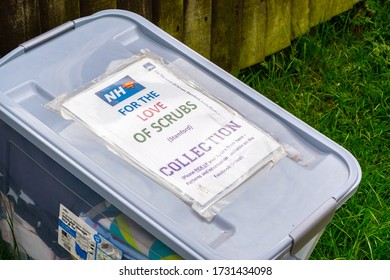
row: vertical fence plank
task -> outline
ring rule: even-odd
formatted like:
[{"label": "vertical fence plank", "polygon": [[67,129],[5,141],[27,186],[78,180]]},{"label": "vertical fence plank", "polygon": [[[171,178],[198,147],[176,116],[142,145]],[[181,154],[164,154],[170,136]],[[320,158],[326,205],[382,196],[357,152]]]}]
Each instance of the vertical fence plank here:
[{"label": "vertical fence plank", "polygon": [[232,72],[238,70],[239,66],[241,35],[241,28],[243,8],[243,1],[235,0],[228,0],[224,1],[213,1],[212,12],[211,53],[211,60],[226,70]]},{"label": "vertical fence plank", "polygon": [[291,2],[283,0],[267,0],[267,24],[266,43],[265,56],[272,54],[284,48],[289,46],[291,41]]},{"label": "vertical fence plank", "polygon": [[309,0],[291,0],[291,23],[292,39],[296,38],[301,35],[305,33],[309,30],[310,26],[309,7]]},{"label": "vertical fence plank", "polygon": [[361,0],[345,0],[343,1],[333,1],[331,9],[332,9],[332,16],[334,16],[346,11],[352,8],[354,4],[355,4]]},{"label": "vertical fence plank", "polygon": [[151,21],[152,21],[152,0],[117,0],[117,8],[120,9],[128,10],[136,13],[142,16]]},{"label": "vertical fence plank", "polygon": [[0,1],[0,56],[4,55],[22,43],[40,34],[41,30],[40,31],[39,13],[38,8],[39,6],[37,0],[12,0],[8,1]]},{"label": "vertical fence plank", "polygon": [[342,0],[344,1],[336,0],[310,0],[310,25],[313,26],[330,19],[330,18],[339,14],[351,8],[355,4],[361,0]]},{"label": "vertical fence plank", "polygon": [[259,62],[263,60],[265,56],[265,44],[266,22],[266,0],[248,0],[244,1],[241,33],[242,33],[241,43],[240,62],[239,64],[240,68],[244,68],[250,66]]},{"label": "vertical fence plank", "polygon": [[184,0],[184,37],[183,42],[188,46],[202,55],[207,58],[210,58],[210,54],[211,48],[210,49],[211,37],[211,0],[202,0],[198,1],[188,0]]},{"label": "vertical fence plank", "polygon": [[116,0],[79,0],[80,10],[80,14],[81,16],[85,16],[90,15],[99,11],[107,9],[115,9],[116,7]]},{"label": "vertical fence plank", "polygon": [[0,2],[0,57],[27,40],[32,38],[69,20],[88,15],[104,9],[118,8],[133,11],[147,18],[178,39],[182,41],[203,55],[230,71],[259,62],[266,56],[287,47],[292,39],[306,32],[311,27],[351,8],[358,0],[248,0],[244,1],[236,0],[227,0],[223,1],[213,0],[108,0],[5,0]]},{"label": "vertical fence plank", "polygon": [[49,30],[53,28],[62,24],[63,23],[80,17],[80,13],[79,0],[40,0],[40,16],[42,32]]},{"label": "vertical fence plank", "polygon": [[41,33],[41,29],[39,15],[39,0],[25,0],[23,4],[24,8],[25,18],[25,32],[26,38],[27,40],[32,38],[40,34]]},{"label": "vertical fence plank", "polygon": [[153,22],[165,31],[177,39],[183,42],[184,26],[184,5],[183,0],[170,0],[172,1],[154,0],[152,9],[153,17]]},{"label": "vertical fence plank", "polygon": [[309,4],[310,14],[310,26],[314,26],[331,18],[332,16],[332,5],[333,0],[325,0],[327,1],[321,0],[310,0]]}]

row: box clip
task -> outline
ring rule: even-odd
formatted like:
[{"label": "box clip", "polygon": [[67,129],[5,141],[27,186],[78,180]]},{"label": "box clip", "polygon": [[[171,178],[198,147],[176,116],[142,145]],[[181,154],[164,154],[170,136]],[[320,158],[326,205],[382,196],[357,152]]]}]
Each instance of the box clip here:
[{"label": "box clip", "polygon": [[289,235],[292,240],[292,246],[290,252],[291,256],[295,256],[304,246],[318,234],[329,224],[333,217],[337,207],[337,201],[332,197],[323,204],[314,212],[292,231]]}]

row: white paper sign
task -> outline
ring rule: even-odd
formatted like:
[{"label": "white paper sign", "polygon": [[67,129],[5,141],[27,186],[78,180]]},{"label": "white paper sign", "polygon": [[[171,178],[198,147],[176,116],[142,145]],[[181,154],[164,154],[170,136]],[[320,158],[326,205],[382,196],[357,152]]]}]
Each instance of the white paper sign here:
[{"label": "white paper sign", "polygon": [[271,161],[276,162],[284,152],[282,146],[267,134],[250,123],[232,109],[216,99],[188,84],[157,61],[146,57],[133,63],[63,103],[63,111],[80,121],[100,137],[121,155],[134,164],[167,188],[202,212],[245,180],[260,168]]}]

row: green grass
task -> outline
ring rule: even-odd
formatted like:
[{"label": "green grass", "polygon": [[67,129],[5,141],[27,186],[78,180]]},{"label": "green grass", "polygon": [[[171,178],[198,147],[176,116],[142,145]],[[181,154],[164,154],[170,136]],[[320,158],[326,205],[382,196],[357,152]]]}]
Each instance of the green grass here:
[{"label": "green grass", "polygon": [[15,257],[11,250],[9,245],[4,241],[0,238],[0,260],[8,260],[15,259]]},{"label": "green grass", "polygon": [[390,163],[390,49],[390,1],[370,0],[358,3],[352,10],[342,14],[325,23],[314,28],[307,34],[294,41],[288,49],[269,57],[260,64],[239,72],[240,79],[285,109],[349,150],[359,161],[363,174],[357,193],[340,208],[321,238],[312,255],[312,259],[390,259],[390,181],[389,177]]},{"label": "green grass", "polygon": [[8,203],[4,200],[2,195],[0,195],[0,217],[1,219],[5,219],[13,237],[13,244],[9,244],[2,240],[2,233],[0,228],[0,260],[9,259],[17,259],[17,256],[22,256],[18,253],[20,253],[19,249],[14,233],[14,225],[13,221],[10,217],[12,216],[12,213],[8,212],[10,208],[7,207]]},{"label": "green grass", "polygon": [[[278,104],[350,151],[358,160],[364,173],[357,193],[338,210],[332,222],[326,229],[312,255],[312,259],[390,259],[390,178],[389,174],[390,152],[390,71],[390,5],[389,1],[369,0],[355,5],[354,9],[312,29],[310,33],[303,36],[293,42],[290,48],[269,57],[264,62],[239,72],[240,79]],[[12,258],[12,254],[5,250],[4,244],[0,242],[0,259]]]}]

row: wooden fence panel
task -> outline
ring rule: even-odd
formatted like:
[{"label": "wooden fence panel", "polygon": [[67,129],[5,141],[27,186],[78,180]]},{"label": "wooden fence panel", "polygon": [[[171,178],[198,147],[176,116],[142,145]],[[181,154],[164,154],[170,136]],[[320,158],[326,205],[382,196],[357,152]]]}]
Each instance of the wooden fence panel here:
[{"label": "wooden fence panel", "polygon": [[337,15],[352,8],[354,4],[358,3],[361,0],[354,0],[344,1],[338,0],[340,1],[334,0],[333,0],[331,8],[331,12],[332,16]]},{"label": "wooden fence panel", "polygon": [[4,55],[20,44],[67,21],[84,16],[90,15],[101,10],[118,8],[132,11],[145,17],[179,40],[225,69],[230,71],[249,66],[259,62],[266,56],[276,52],[290,45],[291,40],[306,32],[313,26],[351,8],[358,0],[207,0],[39,0],[2,0],[0,4],[0,56]]},{"label": "wooden fence panel", "polygon": [[54,28],[66,22],[80,17],[80,11],[79,0],[40,0],[39,5],[41,31],[44,32]]},{"label": "wooden fence panel", "polygon": [[292,39],[296,38],[305,33],[309,30],[310,26],[310,15],[309,0],[291,0],[291,25]]},{"label": "wooden fence panel", "polygon": [[8,1],[0,1],[0,56],[5,54],[14,48],[15,48],[21,43],[41,33],[39,15],[37,0],[12,0]]},{"label": "wooden fence panel", "polygon": [[212,0],[202,0],[198,1],[188,0],[184,0],[184,38],[183,42],[188,46],[200,54],[209,59],[211,55],[211,32],[212,10]]},{"label": "wooden fence panel", "polygon": [[283,0],[267,0],[266,16],[267,20],[266,27],[265,54],[266,56],[276,52],[290,45],[292,35],[291,34],[291,2]]},{"label": "wooden fence panel", "polygon": [[320,23],[330,19],[330,18],[343,12],[351,8],[355,4],[361,0],[309,0],[310,18],[310,28]]},{"label": "wooden fence panel", "polygon": [[117,8],[119,9],[128,10],[138,14],[144,17],[150,21],[152,21],[152,0],[117,0]]},{"label": "wooden fence panel", "polygon": [[243,68],[252,65],[261,61],[265,58],[265,50],[266,26],[267,22],[266,18],[267,4],[265,0],[249,0],[245,1],[244,0],[242,24],[241,30],[242,34],[241,38],[240,57],[239,68]]},{"label": "wooden fence panel", "polygon": [[220,67],[234,71],[238,69],[239,65],[241,46],[241,25],[243,10],[243,2],[239,0],[228,0],[224,1],[213,1],[212,14],[211,39],[211,60],[216,62]]},{"label": "wooden fence panel", "polygon": [[153,22],[157,25],[165,28],[161,28],[177,39],[183,41],[184,37],[184,5],[183,0],[169,0],[171,1],[163,0],[154,0],[152,2]]},{"label": "wooden fence panel", "polygon": [[[331,8],[334,0],[325,0],[327,1],[321,0],[310,0],[309,6],[310,10],[310,26],[314,26],[331,18],[332,14],[331,15],[332,10]],[[339,0],[335,0],[336,3]]]},{"label": "wooden fence panel", "polygon": [[102,10],[109,9],[115,9],[117,0],[79,0],[80,6],[80,15],[83,16],[87,16]]}]

